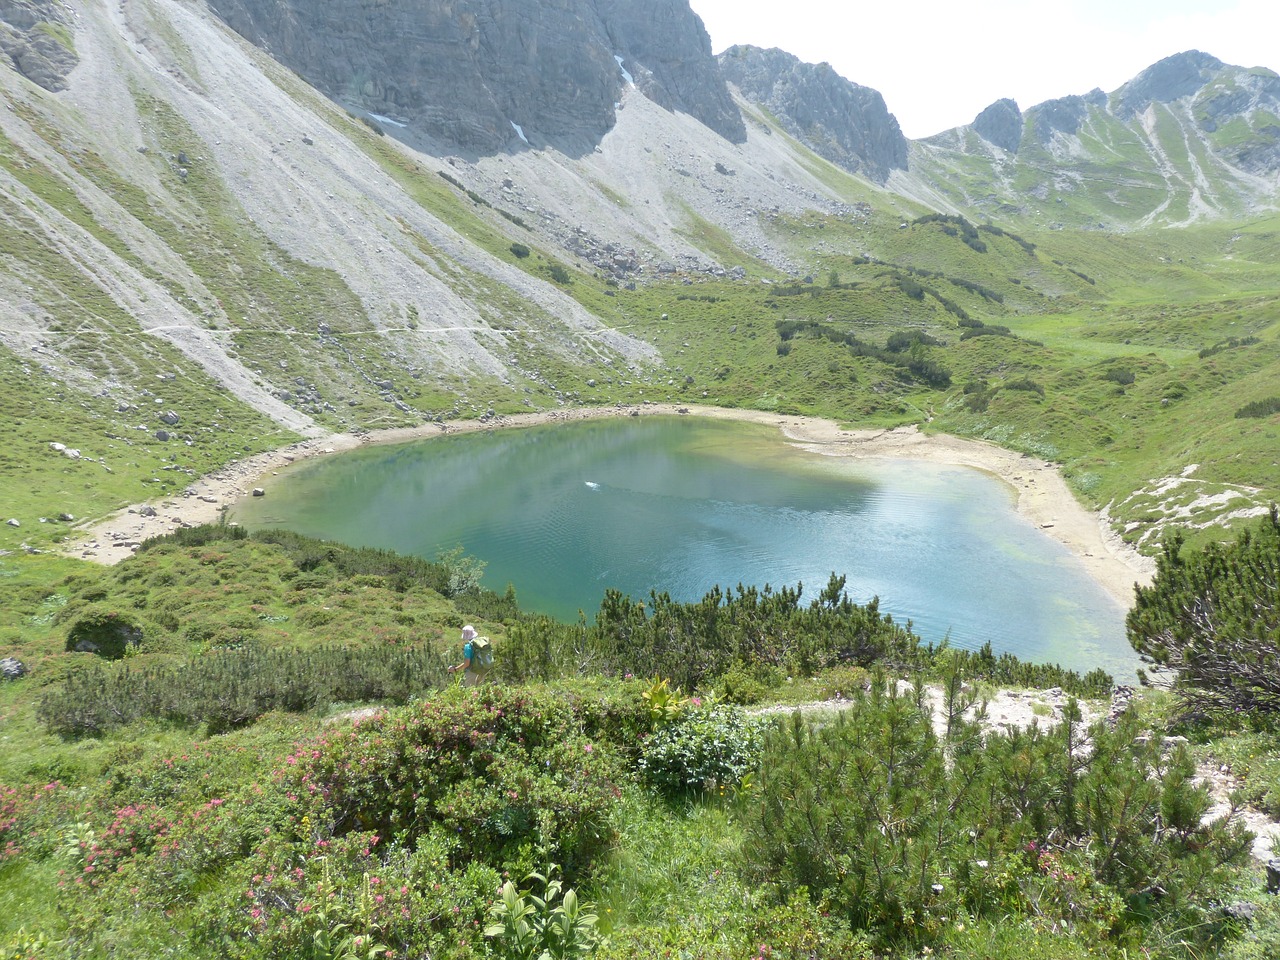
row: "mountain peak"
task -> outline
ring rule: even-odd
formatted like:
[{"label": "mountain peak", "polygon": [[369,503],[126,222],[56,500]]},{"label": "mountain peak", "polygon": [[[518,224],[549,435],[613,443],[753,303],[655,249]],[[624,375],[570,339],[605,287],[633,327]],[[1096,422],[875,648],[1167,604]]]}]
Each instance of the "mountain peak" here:
[{"label": "mountain peak", "polygon": [[1194,50],[1172,55],[1159,61],[1141,72],[1117,91],[1116,114],[1122,117],[1129,117],[1142,112],[1153,102],[1168,103],[1196,94],[1216,73],[1224,68],[1224,63],[1211,55]]},{"label": "mountain peak", "polygon": [[994,102],[977,115],[972,124],[973,129],[986,141],[1010,153],[1016,153],[1022,138],[1023,126],[1023,116],[1015,100],[1004,98]]},{"label": "mountain peak", "polygon": [[788,131],[830,161],[883,183],[893,169],[907,168],[907,142],[894,116],[890,113],[879,91],[854,83],[839,75],[830,64],[810,64],[781,49],[740,45],[729,48],[716,57],[726,81],[736,85],[745,98],[766,107]]}]

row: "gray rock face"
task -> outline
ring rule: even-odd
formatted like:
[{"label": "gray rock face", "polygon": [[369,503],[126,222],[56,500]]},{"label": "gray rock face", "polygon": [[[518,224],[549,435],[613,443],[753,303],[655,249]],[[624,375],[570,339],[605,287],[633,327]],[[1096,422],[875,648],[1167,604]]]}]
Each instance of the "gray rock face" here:
[{"label": "gray rock face", "polygon": [[819,154],[844,167],[883,183],[892,169],[906,169],[908,142],[879,92],[844,79],[827,64],[811,65],[784,51],[750,46],[733,46],[717,57],[726,80],[736,85],[745,97],[768,108],[783,124],[786,129]]},{"label": "gray rock face", "polygon": [[66,88],[66,77],[78,61],[72,42],[73,34],[62,5],[54,0],[0,0],[0,52],[18,72],[43,88],[55,92]]},{"label": "gray rock face", "polygon": [[1015,101],[1006,98],[995,102],[983,110],[974,120],[972,126],[975,131],[988,142],[1010,153],[1016,153],[1021,141],[1023,130],[1023,116]]},{"label": "gray rock face", "polygon": [[374,116],[386,132],[426,150],[484,153],[548,144],[575,155],[590,151],[613,125],[627,70],[642,93],[665,107],[689,113],[731,141],[745,140],[745,127],[719,74],[705,29],[684,0],[387,0],[376,5],[354,0],[213,0],[212,7],[229,25],[337,101]]},{"label": "gray rock face", "polygon": [[1087,118],[1090,106],[1106,107],[1107,97],[1103,91],[1096,89],[1084,96],[1073,96],[1047,101],[1028,110],[1037,139],[1046,144],[1056,131],[1073,136]]},{"label": "gray rock face", "polygon": [[1122,118],[1129,118],[1144,111],[1151,102],[1168,103],[1196,93],[1225,65],[1219,59],[1198,51],[1186,51],[1166,58],[1147,68],[1117,91],[1116,115]]}]

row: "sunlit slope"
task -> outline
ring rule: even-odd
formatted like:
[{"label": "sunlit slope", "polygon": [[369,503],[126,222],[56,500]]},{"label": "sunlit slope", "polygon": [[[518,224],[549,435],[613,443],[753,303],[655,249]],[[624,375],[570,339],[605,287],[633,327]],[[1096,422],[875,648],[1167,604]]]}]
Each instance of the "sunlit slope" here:
[{"label": "sunlit slope", "polygon": [[904,184],[927,183],[954,207],[1028,227],[1127,230],[1235,219],[1276,206],[1276,166],[1280,151],[1280,80],[1272,71],[1228,66],[1208,55],[1192,51],[1162,60],[1109,95],[1100,91],[1046,102],[1021,114],[1009,103],[1007,122],[1021,125],[1021,133],[1006,141],[978,122],[912,144],[909,174],[896,177]]}]

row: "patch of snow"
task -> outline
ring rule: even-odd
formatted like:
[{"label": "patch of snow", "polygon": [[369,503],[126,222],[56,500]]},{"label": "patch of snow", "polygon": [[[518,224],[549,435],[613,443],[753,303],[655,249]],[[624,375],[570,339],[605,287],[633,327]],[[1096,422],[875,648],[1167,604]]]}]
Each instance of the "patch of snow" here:
[{"label": "patch of snow", "polygon": [[633,77],[624,67],[624,57],[615,54],[614,58],[618,65],[622,76],[628,85],[634,87],[635,85]]},{"label": "patch of snow", "polygon": [[380,123],[387,124],[400,128],[407,128],[408,124],[404,122],[398,121],[392,118],[374,113],[370,113],[369,116]]},{"label": "patch of snow", "polygon": [[509,121],[521,141],[527,144],[529,143],[523,131],[521,126],[517,124],[513,121]]}]

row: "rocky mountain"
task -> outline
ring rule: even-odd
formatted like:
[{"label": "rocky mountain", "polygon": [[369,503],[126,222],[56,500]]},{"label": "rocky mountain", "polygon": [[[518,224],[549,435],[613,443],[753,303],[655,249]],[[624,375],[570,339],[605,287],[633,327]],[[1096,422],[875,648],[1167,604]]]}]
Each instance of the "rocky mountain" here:
[{"label": "rocky mountain", "polygon": [[[660,277],[802,278],[837,248],[796,243],[796,224],[830,218],[860,225],[875,211],[896,225],[931,209],[999,220],[1130,226],[1228,214],[1275,201],[1280,78],[1190,53],[1156,65],[1108,97],[1100,91],[1020,110],[1010,100],[995,104],[969,125],[924,142],[907,143],[880,95],[779,51],[739,47],[713,59],[705,31],[684,0],[560,0],[530,5],[491,0],[391,0],[385,3],[145,0],[105,6],[81,0],[0,0],[8,64],[0,73],[0,228],[0,357],[40,357],[43,368],[136,407],[140,371],[177,370],[294,432],[412,423],[466,409],[472,384],[505,391],[531,405],[564,402],[588,383],[663,377],[655,346],[626,334],[626,316],[602,295],[575,291],[573,276],[620,288]],[[781,130],[863,178],[841,175]]]},{"label": "rocky mountain", "polygon": [[1028,221],[1043,225],[1122,229],[1156,225],[1180,225],[1275,207],[1280,179],[1280,76],[1268,69],[1230,66],[1203,52],[1189,51],[1162,60],[1109,94],[1097,89],[1087,94],[1048,101],[1021,112],[1011,100],[998,101],[979,114],[972,123],[912,144],[908,176],[897,185],[902,189],[932,195],[937,202],[983,216]]},{"label": "rocky mountain", "polygon": [[614,125],[623,89],[632,85],[660,106],[689,114],[734,143],[745,139],[744,123],[719,74],[704,26],[684,0],[563,0],[534,3],[511,0],[396,0],[374,4],[352,0],[212,0],[211,5],[233,28],[340,103],[373,116],[394,136],[426,151],[482,154],[546,145],[571,154],[588,153]]},{"label": "rocky mountain", "polygon": [[820,155],[852,171],[883,183],[892,170],[907,168],[908,143],[880,93],[842,78],[829,64],[807,64],[783,50],[734,45],[717,57],[725,78],[737,87],[744,98],[769,110],[787,130]]},{"label": "rocky mountain", "polygon": [[[59,83],[13,59],[0,75],[0,366],[36,360],[42,374],[89,392],[120,430],[164,378],[167,402],[186,389],[224,397],[221,406],[246,423],[258,417],[297,433],[409,424],[484,408],[474,394],[496,390],[536,408],[563,403],[593,384],[660,377],[664,359],[651,344],[624,333],[601,292],[581,296],[575,283],[631,285],[651,277],[730,276],[781,270],[803,276],[807,265],[766,229],[771,218],[846,211],[850,203],[805,167],[812,161],[758,121],[748,129],[709,51],[707,36],[684,2],[639,5],[616,0],[575,0],[501,9],[493,2],[379,4],[382,40],[427,40],[432,31],[474,29],[447,73],[410,42],[370,51],[373,21],[354,27],[361,5],[219,3],[223,13],[264,46],[248,43],[207,7],[180,0],[47,4],[29,0],[5,22],[25,36],[61,36],[75,59]],[[267,53],[315,63],[337,103]],[[391,136],[393,113],[435,148],[422,152]],[[338,83],[350,56],[366,81]],[[583,90],[562,71],[590,69]],[[415,56],[427,66],[407,74]],[[483,73],[501,61],[507,73]]]}]

